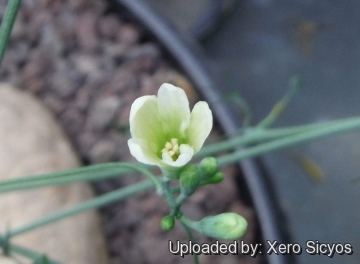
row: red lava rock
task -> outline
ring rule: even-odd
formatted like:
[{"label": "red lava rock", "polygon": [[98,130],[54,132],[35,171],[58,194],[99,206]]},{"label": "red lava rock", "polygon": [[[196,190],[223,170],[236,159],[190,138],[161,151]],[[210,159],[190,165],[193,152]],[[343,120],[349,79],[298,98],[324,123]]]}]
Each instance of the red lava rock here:
[{"label": "red lava rock", "polygon": [[79,44],[81,48],[87,51],[95,51],[100,47],[100,43],[96,30],[96,20],[97,16],[95,12],[84,12],[86,13],[82,13],[78,19],[76,28],[77,30],[77,39]]},{"label": "red lava rock", "polygon": [[45,81],[43,79],[37,78],[33,78],[27,82],[27,89],[31,91],[32,93],[37,94],[38,94],[44,90],[45,86]]},{"label": "red lava rock", "polygon": [[139,41],[140,37],[139,31],[136,26],[135,26],[132,24],[126,23],[128,24],[122,24],[121,26],[121,30],[119,30],[115,33],[119,33],[117,34],[117,38],[119,42],[128,46],[134,45],[135,44]]},{"label": "red lava rock", "polygon": [[103,48],[104,52],[105,53],[109,56],[118,61],[125,57],[126,51],[127,53],[128,48],[127,46],[123,44],[118,42],[113,42],[107,41],[102,43]]},{"label": "red lava rock", "polygon": [[92,149],[91,149],[89,154],[90,160],[91,162],[95,164],[100,163],[104,163],[108,161],[113,159],[116,149],[115,151],[115,146],[111,141],[107,140],[102,140],[97,142],[96,142]]},{"label": "red lava rock", "polygon": [[109,16],[101,17],[98,23],[98,25],[100,36],[101,36],[108,39],[115,39],[118,34],[121,24],[117,17],[110,15]]},{"label": "red lava rock", "polygon": [[78,11],[83,10],[90,6],[90,1],[86,0],[68,0],[68,4],[71,10],[74,11]]},{"label": "red lava rock", "polygon": [[76,107],[81,111],[85,111],[88,107],[91,97],[89,90],[84,87],[81,87],[76,94],[75,103]]},{"label": "red lava rock", "polygon": [[89,119],[88,119],[91,123],[94,130],[102,130],[109,126],[109,125],[112,121],[116,113],[119,109],[121,105],[121,99],[117,97],[113,96],[109,97],[97,98],[95,102],[92,105],[89,110]]},{"label": "red lava rock", "polygon": [[115,72],[115,73],[112,78],[111,82],[109,84],[109,89],[110,89],[112,93],[117,93],[121,94],[129,90],[137,90],[139,89],[139,85],[138,76],[137,76],[132,72],[125,68],[121,67]]},{"label": "red lava rock", "polygon": [[49,82],[50,86],[51,84],[51,89],[53,89],[55,93],[59,95],[60,97],[65,98],[72,96],[76,91],[77,84],[67,75],[61,72],[56,72],[50,77]]},{"label": "red lava rock", "polygon": [[66,110],[60,115],[60,119],[68,128],[67,132],[72,136],[76,136],[81,131],[84,124],[84,116],[75,108],[71,107],[71,108],[64,109]]}]

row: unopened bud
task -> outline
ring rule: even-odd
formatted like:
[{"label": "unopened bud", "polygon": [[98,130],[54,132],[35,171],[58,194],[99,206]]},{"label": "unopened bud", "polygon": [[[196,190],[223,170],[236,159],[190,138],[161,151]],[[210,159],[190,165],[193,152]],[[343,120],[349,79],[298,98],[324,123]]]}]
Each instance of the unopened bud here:
[{"label": "unopened bud", "polygon": [[168,215],[164,217],[163,218],[161,221],[161,225],[162,229],[167,231],[170,230],[174,227],[175,221],[174,217],[169,215]]},{"label": "unopened bud", "polygon": [[218,173],[218,163],[216,158],[212,157],[207,157],[203,159],[202,160],[199,165],[199,167],[201,174],[201,178],[202,180],[206,180],[212,177],[217,171]]},{"label": "unopened bud", "polygon": [[211,184],[215,184],[220,182],[223,181],[224,177],[225,177],[223,173],[221,172],[217,172],[214,176],[206,180],[201,182],[201,185]]},{"label": "unopened bud", "polygon": [[214,216],[209,216],[204,218],[200,221],[196,222],[193,227],[194,228],[201,233],[207,236],[216,238],[221,239],[226,239],[230,240],[237,239],[243,236],[247,229],[247,221],[241,216],[235,213],[224,213]]},{"label": "unopened bud", "polygon": [[185,196],[189,196],[193,194],[199,185],[200,181],[200,175],[197,166],[193,165],[187,165],[181,170],[180,175],[180,187],[181,191]]}]

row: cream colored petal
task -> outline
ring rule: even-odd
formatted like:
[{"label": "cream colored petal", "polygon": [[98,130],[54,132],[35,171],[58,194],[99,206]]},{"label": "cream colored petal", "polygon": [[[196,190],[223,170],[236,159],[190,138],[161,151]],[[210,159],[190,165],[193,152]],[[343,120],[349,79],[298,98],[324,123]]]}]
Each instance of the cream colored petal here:
[{"label": "cream colored petal", "polygon": [[169,163],[172,163],[173,162],[172,158],[168,152],[166,151],[162,153],[162,161]]},{"label": "cream colored petal", "polygon": [[168,158],[163,156],[163,158],[162,162],[167,165],[173,167],[181,167],[187,164],[192,158],[194,154],[193,148],[186,144],[181,144],[180,147],[180,154],[177,160],[175,161],[173,161],[170,157],[170,161]]},{"label": "cream colored petal", "polygon": [[136,142],[141,142],[142,149],[152,150],[153,154],[161,158],[161,151],[164,147],[167,139],[163,131],[162,126],[161,120],[159,119],[159,115],[158,110],[157,101],[152,98],[149,98],[138,108],[136,112],[132,117],[130,124],[130,130],[132,138],[136,139]]},{"label": "cream colored petal", "polygon": [[135,115],[138,111],[144,104],[146,101],[151,100],[155,100],[156,102],[156,96],[154,95],[150,95],[148,96],[143,96],[136,99],[133,103],[131,107],[129,119],[130,124],[131,123]]},{"label": "cream colored petal", "polygon": [[191,113],[190,122],[187,132],[187,136],[190,144],[194,149],[194,153],[198,152],[201,148],[204,142],[210,133],[213,125],[213,120],[212,113],[207,103],[203,101],[196,103]]},{"label": "cream colored petal", "polygon": [[184,90],[173,85],[165,83],[159,88],[158,95],[158,104],[159,114],[162,121],[163,121],[165,133],[174,137],[180,138],[185,136],[185,129],[189,126],[190,120],[190,113],[189,102]]},{"label": "cream colored petal", "polygon": [[143,148],[133,139],[129,139],[128,141],[128,145],[131,155],[136,158],[136,160],[142,163],[152,165],[160,165],[160,159],[153,158],[152,155],[147,154],[147,156],[144,152]]}]

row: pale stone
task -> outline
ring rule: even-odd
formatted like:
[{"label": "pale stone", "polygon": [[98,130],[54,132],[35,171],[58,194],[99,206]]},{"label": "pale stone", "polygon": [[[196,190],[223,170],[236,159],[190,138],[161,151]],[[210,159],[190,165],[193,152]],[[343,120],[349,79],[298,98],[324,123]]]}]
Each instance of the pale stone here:
[{"label": "pale stone", "polygon": [[3,256],[0,255],[0,263],[3,264],[19,264],[19,262],[14,259]]},{"label": "pale stone", "polygon": [[[45,173],[70,169],[80,166],[78,159],[59,126],[46,109],[34,97],[7,84],[0,84],[0,180],[14,178],[21,176]],[[90,211],[40,228],[13,238],[11,242],[47,255],[53,259],[68,264],[107,264],[107,256],[104,239],[101,229],[99,218],[95,211]],[[2,235],[7,228],[13,229],[21,227],[36,220],[65,208],[68,208],[92,197],[93,195],[90,188],[87,184],[74,184],[58,187],[50,187],[32,190],[0,194],[0,231]]]}]

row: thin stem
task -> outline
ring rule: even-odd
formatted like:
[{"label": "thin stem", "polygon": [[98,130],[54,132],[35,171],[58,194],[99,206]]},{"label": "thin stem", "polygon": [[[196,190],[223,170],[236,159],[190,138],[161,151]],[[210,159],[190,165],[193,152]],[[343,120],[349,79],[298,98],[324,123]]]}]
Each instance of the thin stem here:
[{"label": "thin stem", "polygon": [[[9,249],[10,247],[10,251],[18,254],[28,258],[34,260],[42,256],[44,254],[41,254],[23,247],[17,245],[11,244],[10,243]],[[48,263],[51,264],[61,264],[60,262],[53,260],[49,258],[48,259]]]},{"label": "thin stem", "polygon": [[132,171],[132,169],[119,167],[118,164],[106,164],[109,166],[103,166],[97,165],[80,168],[74,170],[61,172],[63,173],[46,174],[38,176],[31,176],[19,178],[0,181],[0,193],[8,192],[13,191],[51,186],[68,184],[77,182],[90,181],[95,181],[104,179],[109,178],[122,176]]},{"label": "thin stem", "polygon": [[246,100],[241,95],[238,91],[235,91],[230,97],[231,101],[232,101],[240,108],[243,113],[244,119],[242,126],[246,128],[247,127],[251,124],[252,116],[253,116],[249,106]]},{"label": "thin stem", "polygon": [[2,22],[0,29],[0,66],[4,55],[7,43],[13,27],[14,22],[16,18],[18,10],[20,6],[21,0],[10,0],[7,6]]},{"label": "thin stem", "polygon": [[140,166],[137,164],[125,163],[121,163],[122,166],[126,168],[130,168],[131,169],[136,170],[142,173],[149,178],[149,179],[155,187],[158,194],[162,192],[162,185],[159,179],[152,173],[146,168],[142,167],[144,166]]},{"label": "thin stem", "polygon": [[286,93],[281,100],[276,103],[270,112],[257,126],[259,128],[264,128],[268,127],[276,121],[276,120],[281,114],[288,104],[295,93],[299,88],[301,85],[301,79],[297,76],[295,76],[291,78],[289,85],[289,87]]},{"label": "thin stem", "polygon": [[239,136],[232,137],[229,139],[216,143],[206,145],[194,156],[198,157],[202,157],[212,155],[222,151],[232,150],[240,147],[245,146],[264,141],[266,141],[293,135],[317,129],[326,129],[327,127],[331,127],[337,124],[342,124],[346,122],[357,121],[359,117],[346,118],[346,119],[330,121],[325,123],[320,123],[297,126],[285,128],[275,129],[268,129],[250,128],[246,129],[243,135]]},{"label": "thin stem", "polygon": [[151,181],[145,181],[114,191],[110,192],[106,194],[99,196],[88,201],[80,204],[72,208],[66,209],[44,218],[29,224],[23,227],[13,230],[8,233],[9,237],[13,237],[32,230],[42,226],[46,225],[70,216],[89,210],[101,207],[115,201],[119,201],[136,194],[149,189],[154,186]]},{"label": "thin stem", "polygon": [[349,120],[337,123],[333,125],[325,126],[321,128],[297,134],[262,144],[242,150],[234,152],[234,153],[218,158],[219,165],[223,166],[227,164],[233,163],[239,160],[260,155],[265,153],[283,148],[288,147],[301,143],[337,133],[343,132],[355,129],[360,127],[360,117],[355,119]]},{"label": "thin stem", "polygon": [[[180,221],[186,231],[188,236],[189,236],[190,241],[194,244],[196,243],[195,239],[191,231],[191,230],[184,222]],[[197,256],[197,254],[193,254],[193,259],[195,264],[199,264],[198,254]]]},{"label": "thin stem", "polygon": [[142,172],[152,181],[157,188],[161,187],[159,182],[154,175],[147,170],[145,166],[139,164],[125,163],[106,163],[104,164],[94,165],[67,171],[51,173],[42,175],[37,175],[19,178],[0,181],[0,193],[26,189],[36,188],[48,186],[61,185],[77,182],[92,181],[121,176],[135,170]]},{"label": "thin stem", "polygon": [[[29,249],[9,243],[8,238],[8,237],[0,235],[0,247],[2,247],[4,251],[5,246],[7,248],[8,254],[7,254],[4,252],[3,252],[5,256],[9,256],[13,254],[11,253],[15,253],[17,254],[28,258],[34,260],[39,257],[43,255],[44,254],[39,253]],[[50,259],[49,258],[49,263],[52,264],[59,264],[61,263]]]},{"label": "thin stem", "polygon": [[[181,194],[177,197],[176,201],[176,205],[172,208],[172,213],[171,211],[170,215],[175,216],[179,211],[182,204],[188,197],[182,193],[179,193]],[[172,194],[172,191],[171,192]]]},{"label": "thin stem", "polygon": [[[172,214],[173,212],[173,207],[174,209],[177,205],[171,190],[170,185],[170,181],[166,178],[165,177],[162,181],[162,186],[163,196],[169,205],[172,210]],[[175,214],[175,213],[171,215],[174,216]]]}]

